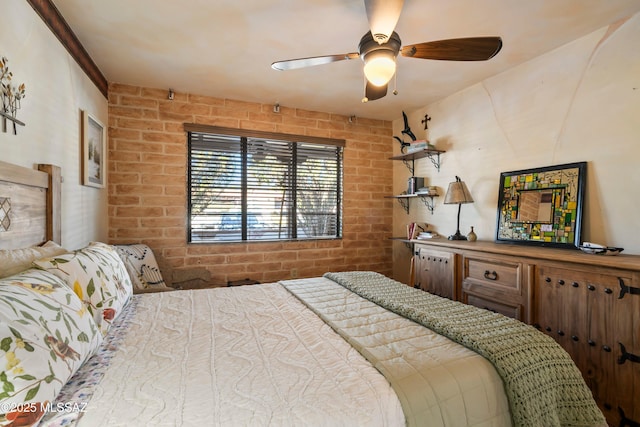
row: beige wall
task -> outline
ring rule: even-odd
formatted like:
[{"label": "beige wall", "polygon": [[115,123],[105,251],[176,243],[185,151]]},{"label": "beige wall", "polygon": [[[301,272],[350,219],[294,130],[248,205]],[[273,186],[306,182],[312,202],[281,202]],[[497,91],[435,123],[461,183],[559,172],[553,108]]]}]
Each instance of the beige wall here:
[{"label": "beige wall", "polygon": [[107,101],[25,0],[3,0],[1,9],[0,38],[0,56],[7,56],[16,83],[26,83],[26,96],[18,113],[18,119],[26,123],[26,127],[18,127],[18,134],[0,132],[0,160],[31,168],[38,163],[51,163],[61,167],[64,180],[62,191],[62,244],[71,249],[79,248],[92,240],[107,240],[106,191],[81,185],[81,147],[80,124],[81,110],[87,110],[106,125],[107,121]]},{"label": "beige wall", "polygon": [[[457,206],[442,204],[448,184],[458,175],[468,186],[476,203],[462,206],[460,231],[467,235],[472,225],[480,240],[495,239],[499,176],[500,172],[582,161],[589,162],[584,211],[583,240],[625,248],[625,253],[640,254],[640,173],[638,167],[640,154],[640,13],[625,21],[597,31],[560,48],[416,111],[408,112],[409,122],[420,138],[426,137],[443,151],[441,171],[437,173],[428,159],[417,163],[416,176],[428,176],[428,185],[439,186],[441,195],[437,200],[433,216],[418,202],[414,200],[409,216],[399,207],[394,207],[394,235],[402,235],[406,222],[413,221],[430,223],[434,230],[446,236],[455,233]],[[394,244],[394,277],[406,282],[410,252],[402,243]],[[394,193],[406,189],[407,169],[398,163],[394,168]],[[427,136],[420,123],[426,112],[432,117]],[[397,119],[394,123],[394,135],[399,135],[404,123]],[[399,144],[395,144],[394,152],[399,154]]]},{"label": "beige wall", "polygon": [[[168,90],[111,84],[109,90],[110,161],[109,210],[109,238],[112,243],[144,242],[153,248],[166,278],[170,279],[169,270],[197,267],[207,267],[216,283],[248,278],[265,282],[288,278],[318,276],[327,271],[358,270],[374,270],[390,276],[392,267],[392,245],[390,240],[392,224],[392,201],[383,197],[391,193],[392,165],[387,159],[392,153],[391,122],[356,118],[351,123],[346,116],[281,107],[280,113],[272,112],[273,106],[180,93],[176,93],[173,101],[167,100]],[[186,193],[187,137],[183,129],[183,123],[198,123],[237,128],[345,139],[344,172],[343,239],[334,240],[239,244],[186,244],[187,197]]]},{"label": "beige wall", "polygon": [[[461,230],[465,234],[473,224],[480,239],[494,239],[499,172],[577,161],[589,161],[583,240],[625,247],[626,253],[640,253],[640,217],[636,212],[640,177],[636,164],[640,151],[640,82],[640,52],[636,47],[640,36],[640,14],[618,25],[602,29],[522,65],[416,111],[408,111],[411,126],[419,137],[427,137],[445,151],[439,174],[427,159],[418,163],[415,175],[428,177],[428,184],[438,186],[443,196],[448,183],[458,174],[468,185],[476,202],[462,207]],[[17,82],[27,84],[27,95],[18,116],[27,125],[18,129],[18,135],[0,132],[0,159],[32,168],[35,163],[52,163],[63,167],[63,245],[75,249],[92,240],[140,241],[150,236],[128,234],[116,224],[108,233],[107,191],[81,186],[80,111],[88,110],[104,123],[120,128],[118,113],[110,113],[104,98],[25,0],[6,0],[3,4],[0,44]],[[326,122],[338,138],[344,132],[350,146],[345,183],[345,199],[354,218],[345,225],[345,241],[330,253],[349,249],[350,266],[366,266],[372,253],[380,254],[372,262],[382,262],[382,270],[391,269],[384,258],[389,252],[388,235],[403,236],[405,224],[410,221],[426,222],[445,236],[454,232],[456,207],[442,205],[443,197],[436,199],[436,209],[432,216],[422,204],[413,200],[408,216],[396,202],[382,199],[382,195],[402,192],[406,187],[407,169],[399,162],[393,162],[393,190],[373,170],[390,168],[384,165],[391,149],[399,153],[399,145],[391,140],[388,123],[363,130],[359,123],[354,133],[344,117]],[[247,115],[260,114],[255,104],[236,103],[217,123],[231,126]],[[393,244],[394,276],[406,280],[410,252],[402,243]],[[215,255],[216,250],[177,245],[171,253],[176,259],[185,254]],[[187,263],[216,265],[221,259],[193,257]],[[419,122],[427,112],[432,118],[428,136]],[[400,135],[401,119],[393,122],[393,134]],[[389,233],[389,213],[393,209],[393,233]],[[120,196],[113,184],[111,197]],[[112,138],[109,144],[116,144],[119,138]],[[156,103],[164,96],[156,93]],[[252,126],[266,125],[257,120]],[[295,250],[290,245],[284,252]]]}]

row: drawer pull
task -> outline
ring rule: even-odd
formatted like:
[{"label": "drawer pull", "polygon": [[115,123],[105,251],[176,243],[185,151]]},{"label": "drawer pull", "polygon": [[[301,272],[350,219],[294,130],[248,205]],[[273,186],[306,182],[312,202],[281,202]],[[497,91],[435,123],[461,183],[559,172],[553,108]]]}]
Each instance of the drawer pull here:
[{"label": "drawer pull", "polygon": [[579,287],[579,283],[578,282],[574,282],[573,281],[572,286],[575,288]]},{"label": "drawer pull", "polygon": [[545,280],[545,282],[549,283],[551,282],[551,278],[550,277],[546,277]]},{"label": "drawer pull", "polygon": [[565,283],[565,281],[561,279],[559,281],[558,279],[558,284],[560,285],[564,285]]},{"label": "drawer pull", "polygon": [[544,329],[548,332],[551,332],[552,330],[552,328],[548,326]]},{"label": "drawer pull", "polygon": [[574,335],[572,335],[571,338],[574,342],[578,342],[579,340],[578,336]]},{"label": "drawer pull", "polygon": [[606,352],[611,352],[611,348],[609,346],[605,345],[601,347],[603,348],[602,349]]},{"label": "drawer pull", "polygon": [[596,289],[594,285],[590,284],[587,287],[588,290],[593,291]]},{"label": "drawer pull", "polygon": [[640,356],[630,353],[627,352],[625,346],[621,343],[619,343],[620,349],[622,354],[621,355],[618,359],[617,364],[621,364],[625,363],[626,359],[633,363],[640,363]]},{"label": "drawer pull", "polygon": [[612,294],[613,292],[613,290],[609,288],[605,288],[604,292],[607,294]]},{"label": "drawer pull", "polygon": [[562,330],[558,330],[558,332],[557,332],[559,336],[564,336],[565,334]]},{"label": "drawer pull", "polygon": [[593,347],[594,346],[596,345],[595,341],[594,341],[590,339],[589,341],[588,339],[588,345]]},{"label": "drawer pull", "polygon": [[485,279],[490,280],[497,280],[498,276],[497,272],[495,271],[489,272],[491,271],[487,270],[484,273],[484,275]]}]

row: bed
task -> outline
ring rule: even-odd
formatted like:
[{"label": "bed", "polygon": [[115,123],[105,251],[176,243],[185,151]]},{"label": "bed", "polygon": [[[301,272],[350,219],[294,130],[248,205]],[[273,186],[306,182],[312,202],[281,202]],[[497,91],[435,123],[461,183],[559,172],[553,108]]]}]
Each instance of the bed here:
[{"label": "bed", "polygon": [[[175,425],[237,425],[496,426],[607,425],[575,365],[553,340],[520,322],[416,290],[373,272],[336,272],[321,277],[245,286],[132,295],[132,278],[115,247],[97,242],[70,253],[53,241],[43,246],[33,246],[51,238],[46,223],[55,223],[56,209],[46,210],[52,199],[47,194],[56,182],[42,187],[45,208],[23,210],[14,185],[15,166],[0,163],[0,197],[11,198],[12,210],[46,212],[44,231],[27,238],[5,239],[4,255],[25,249],[33,251],[18,271],[0,280],[0,425],[86,426]],[[20,235],[15,221],[9,233]]]}]

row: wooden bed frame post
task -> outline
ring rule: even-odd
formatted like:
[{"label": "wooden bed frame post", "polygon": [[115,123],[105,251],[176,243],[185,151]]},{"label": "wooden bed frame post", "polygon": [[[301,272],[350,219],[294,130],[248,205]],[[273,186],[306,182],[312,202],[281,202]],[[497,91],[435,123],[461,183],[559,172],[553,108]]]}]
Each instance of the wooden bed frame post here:
[{"label": "wooden bed frame post", "polygon": [[47,208],[46,239],[61,244],[61,184],[62,180],[61,175],[61,168],[57,166],[49,164],[38,164],[38,170],[45,172],[48,174]]}]

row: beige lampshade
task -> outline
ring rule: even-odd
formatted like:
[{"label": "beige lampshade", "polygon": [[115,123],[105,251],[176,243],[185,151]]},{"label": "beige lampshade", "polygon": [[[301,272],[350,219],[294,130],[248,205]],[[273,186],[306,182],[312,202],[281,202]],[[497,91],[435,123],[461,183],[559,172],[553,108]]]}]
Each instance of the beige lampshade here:
[{"label": "beige lampshade", "polygon": [[449,184],[445,198],[444,204],[459,204],[470,203],[474,202],[474,201],[465,183],[456,175],[456,181]]}]

